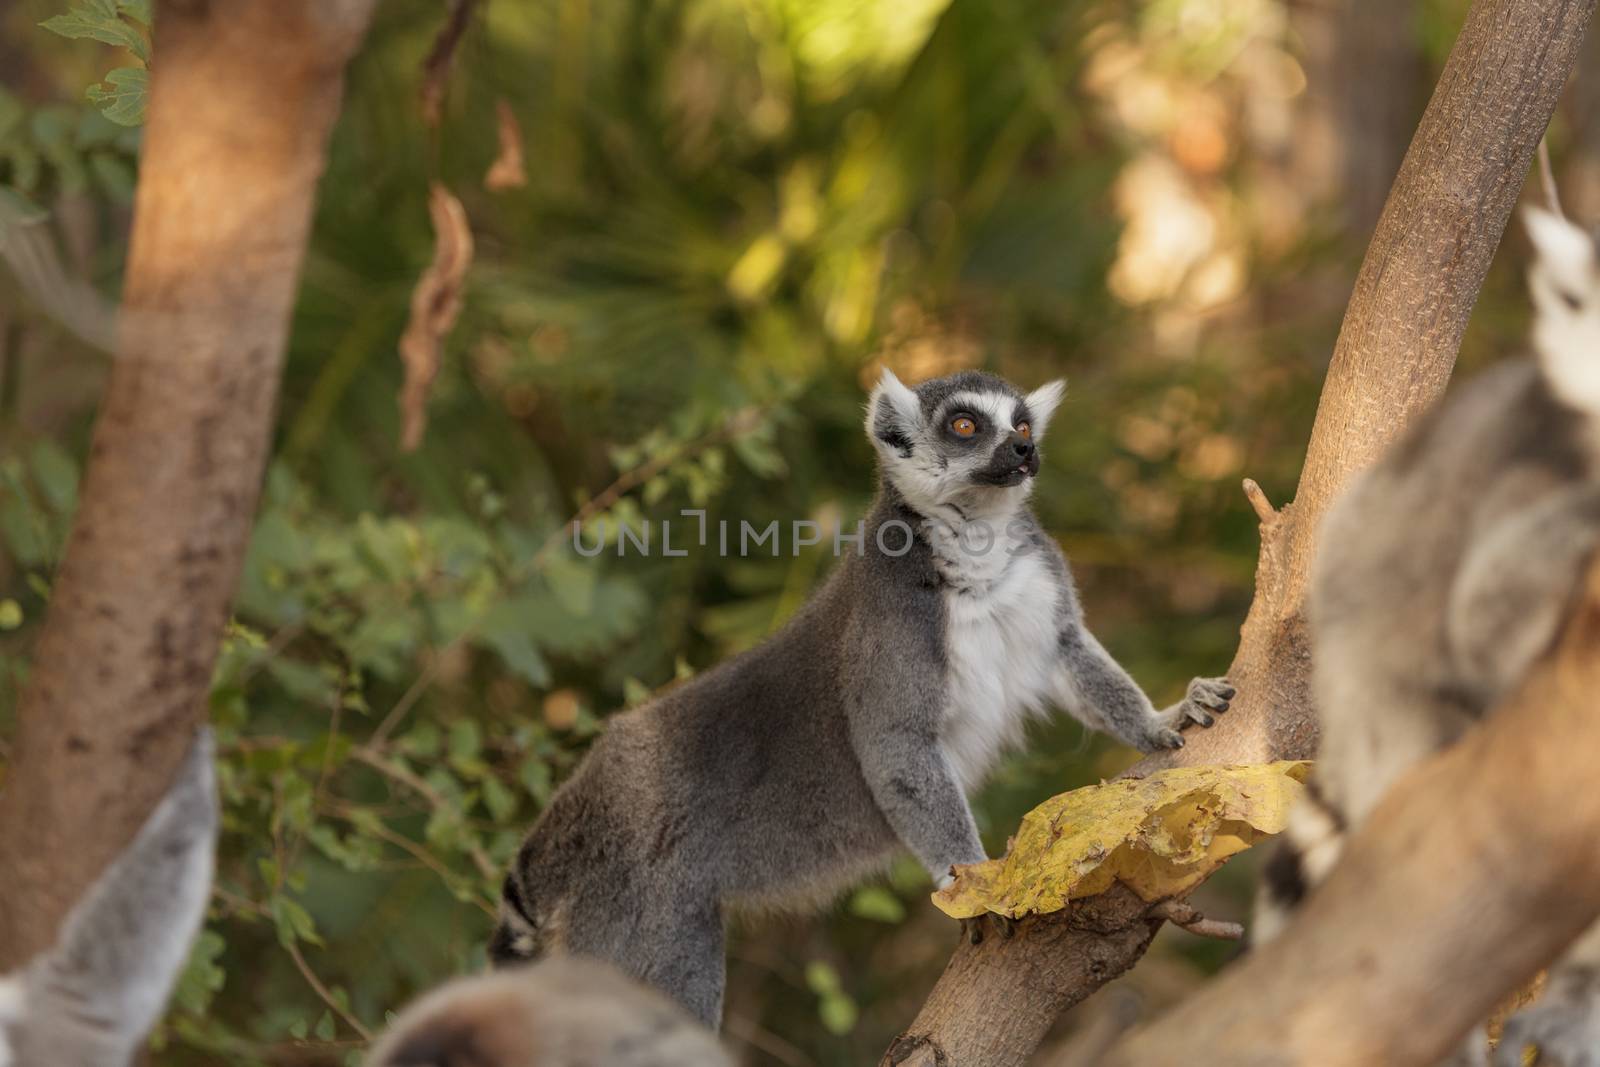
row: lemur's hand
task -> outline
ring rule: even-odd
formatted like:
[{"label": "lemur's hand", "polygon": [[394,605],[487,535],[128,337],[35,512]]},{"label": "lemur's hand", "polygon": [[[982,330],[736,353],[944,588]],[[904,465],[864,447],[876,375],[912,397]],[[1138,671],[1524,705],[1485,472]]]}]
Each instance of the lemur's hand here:
[{"label": "lemur's hand", "polygon": [[1207,728],[1215,722],[1215,715],[1227,711],[1237,691],[1227,678],[1197,678],[1190,681],[1185,698],[1175,710],[1179,711],[1178,723],[1180,727],[1187,719]]},{"label": "lemur's hand", "polygon": [[1184,740],[1180,730],[1191,722],[1210,727],[1215,721],[1215,715],[1227,710],[1237,689],[1225,678],[1195,678],[1190,683],[1184,699],[1157,715],[1152,722],[1140,747],[1146,752],[1184,747]]}]

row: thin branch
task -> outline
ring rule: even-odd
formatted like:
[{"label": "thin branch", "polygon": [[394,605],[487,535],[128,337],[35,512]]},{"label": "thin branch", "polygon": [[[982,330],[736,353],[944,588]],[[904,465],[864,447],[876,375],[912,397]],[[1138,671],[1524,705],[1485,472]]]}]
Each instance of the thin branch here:
[{"label": "thin branch", "polygon": [[1243,483],[1243,490],[1248,500],[1263,526],[1271,527],[1277,524],[1281,518],[1281,513],[1273,507],[1266,495],[1257,482],[1250,478],[1244,478]]},{"label": "thin branch", "polygon": [[348,1025],[359,1034],[364,1041],[370,1043],[375,1035],[361,1021],[341,1005],[308,964],[296,943],[290,942],[285,947],[296,966],[308,984],[323,1002]]},{"label": "thin branch", "polygon": [[[355,746],[350,753],[353,758],[367,765],[386,777],[407,787],[418,794],[436,810],[457,810],[457,805],[426,781],[402,765],[397,763],[368,746]],[[473,844],[466,849],[467,854],[484,878],[491,880],[498,878],[501,872],[497,866],[480,846]]]},{"label": "thin branch", "polygon": [[[463,879],[422,846],[380,822],[374,825],[359,827],[365,831],[404,851],[424,867],[436,874],[452,892]],[[355,825],[354,810],[352,806],[340,803],[329,803],[322,806],[320,810]],[[472,904],[491,917],[496,916],[496,909],[482,898],[481,894],[474,893]]]},{"label": "thin branch", "polygon": [[1208,919],[1186,901],[1168,900],[1157,903],[1149,912],[1151,917],[1165,920],[1195,935],[1231,941],[1242,941],[1245,929],[1239,923]]},{"label": "thin branch", "polygon": [[548,537],[533,557],[532,566],[537,568],[557,545],[576,534],[589,519],[615,505],[624,495],[649,481],[675,463],[714,445],[736,437],[755,428],[765,413],[765,408],[753,407],[736,412],[716,430],[645,463],[624,472],[612,483],[580,507],[570,520]]}]

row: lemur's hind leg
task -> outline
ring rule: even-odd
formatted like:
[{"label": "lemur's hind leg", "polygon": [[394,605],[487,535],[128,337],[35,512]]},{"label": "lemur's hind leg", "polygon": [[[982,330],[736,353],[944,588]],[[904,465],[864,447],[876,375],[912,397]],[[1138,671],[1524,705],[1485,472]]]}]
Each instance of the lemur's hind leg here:
[{"label": "lemur's hind leg", "polygon": [[1535,1002],[1512,1016],[1507,1022],[1495,1054],[1495,1067],[1515,1067],[1522,1062],[1522,1050],[1529,1044],[1539,1047],[1539,1064],[1554,1067],[1600,1067],[1600,922],[1581,935],[1551,972],[1546,990]]}]

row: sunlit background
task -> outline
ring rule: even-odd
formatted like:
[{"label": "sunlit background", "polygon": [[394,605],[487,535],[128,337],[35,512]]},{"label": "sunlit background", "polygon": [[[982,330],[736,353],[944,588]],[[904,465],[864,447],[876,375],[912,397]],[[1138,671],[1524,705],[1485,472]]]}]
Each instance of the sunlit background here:
[{"label": "sunlit background", "polygon": [[[907,381],[982,366],[1028,387],[1065,375],[1070,393],[1047,438],[1036,507],[1075,564],[1093,628],[1158,701],[1227,666],[1252,589],[1256,523],[1237,486],[1248,473],[1279,503],[1291,496],[1326,360],[1365,238],[1467,5],[1457,0],[1082,2],[1078,0],[493,0],[464,39],[437,131],[422,121],[418,74],[444,6],[390,0],[351,74],[295,318],[272,467],[213,695],[226,805],[219,884],[205,933],[158,1039],[157,1064],[345,1064],[413,993],[478,966],[501,871],[527,827],[612,712],[752,644],[792,613],[831,565],[829,545],[779,557],[575,556],[563,525],[580,515],[589,535],[705,507],[711,520],[855,522],[874,490],[872,454],[859,428],[865,391],[886,365]],[[872,1063],[919,1006],[957,938],[956,926],[929,906],[927,877],[908,861],[822,916],[741,923],[731,951],[726,1033],[747,1063],[798,1066]],[[67,277],[115,294],[125,246],[139,129],[109,121],[84,90],[137,56],[38,28],[67,2],[13,0],[0,16],[0,207],[37,214]],[[0,269],[0,760],[68,522],[107,359]],[[432,254],[428,184],[440,181],[463,201],[478,250],[415,454],[399,450],[400,337],[413,284]],[[1006,763],[976,805],[991,855],[1023,812],[1047,796],[1117,771],[1132,755],[1063,720]],[[1592,222],[1600,213],[1600,62],[1587,62],[1551,134],[1569,212]],[[1196,983],[1232,950],[1169,931],[1122,986],[1157,1008]],[[1497,265],[1462,355],[1470,367],[1514,350],[1524,323],[1513,243]],[[1236,864],[1203,891],[1207,911],[1243,918],[1249,872]],[[501,110],[520,130],[526,181],[485,179],[499,151]],[[1083,1032],[1111,992],[1068,1014],[1056,1043]]]}]

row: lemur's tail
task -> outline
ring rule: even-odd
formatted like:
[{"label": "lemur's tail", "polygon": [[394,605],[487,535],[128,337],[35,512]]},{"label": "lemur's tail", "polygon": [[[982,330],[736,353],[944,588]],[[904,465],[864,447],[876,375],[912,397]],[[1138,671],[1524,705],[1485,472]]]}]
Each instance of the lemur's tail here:
[{"label": "lemur's tail", "polygon": [[1272,845],[1272,852],[1263,868],[1250,935],[1252,944],[1264,944],[1277,936],[1305,896],[1327,876],[1341,853],[1348,827],[1345,817],[1317,786],[1314,777],[1308,784],[1306,795],[1292,811],[1284,834]]},{"label": "lemur's tail", "polygon": [[515,871],[508,873],[503,883],[498,921],[487,947],[488,957],[494,966],[512,965],[535,961],[546,954],[538,920],[524,893],[518,884]]}]

